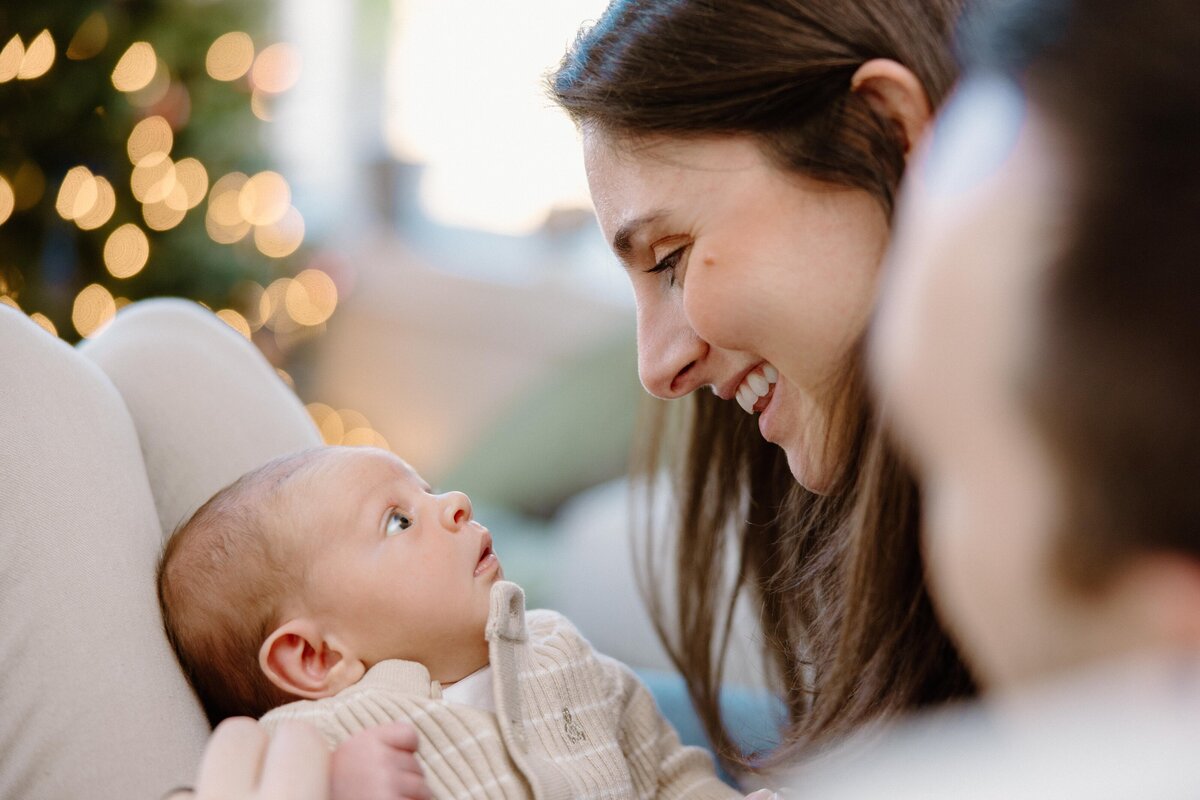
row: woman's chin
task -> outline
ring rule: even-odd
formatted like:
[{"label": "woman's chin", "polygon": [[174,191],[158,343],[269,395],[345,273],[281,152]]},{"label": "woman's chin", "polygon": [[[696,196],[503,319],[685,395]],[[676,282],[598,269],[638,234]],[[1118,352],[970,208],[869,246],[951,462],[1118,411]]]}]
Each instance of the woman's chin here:
[{"label": "woman's chin", "polygon": [[781,445],[786,453],[790,471],[797,482],[807,490],[818,495],[828,495],[832,490],[832,477],[824,464],[814,464],[809,451],[798,442],[787,445]]}]

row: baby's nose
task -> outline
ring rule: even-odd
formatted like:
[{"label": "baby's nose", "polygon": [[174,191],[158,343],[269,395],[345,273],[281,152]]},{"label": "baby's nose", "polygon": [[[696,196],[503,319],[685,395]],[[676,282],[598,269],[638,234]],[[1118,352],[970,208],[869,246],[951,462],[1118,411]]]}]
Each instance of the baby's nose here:
[{"label": "baby's nose", "polygon": [[471,502],[468,496],[462,492],[452,491],[441,495],[441,513],[443,526],[450,530],[458,531],[474,518]]}]

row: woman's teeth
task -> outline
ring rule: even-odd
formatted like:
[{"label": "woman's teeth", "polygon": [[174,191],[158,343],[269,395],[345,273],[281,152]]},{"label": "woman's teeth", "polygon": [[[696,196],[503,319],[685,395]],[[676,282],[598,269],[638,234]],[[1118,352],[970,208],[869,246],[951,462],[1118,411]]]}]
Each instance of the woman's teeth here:
[{"label": "woman's teeth", "polygon": [[754,409],[759,400],[769,394],[779,377],[778,371],[769,364],[765,364],[749,373],[738,387],[736,398],[740,406],[749,414],[755,413]]}]

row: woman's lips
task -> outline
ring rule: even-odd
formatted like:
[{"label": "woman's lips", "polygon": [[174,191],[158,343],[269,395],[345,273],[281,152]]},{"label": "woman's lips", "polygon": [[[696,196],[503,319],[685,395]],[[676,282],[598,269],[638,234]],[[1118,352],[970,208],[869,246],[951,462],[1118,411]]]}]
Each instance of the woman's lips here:
[{"label": "woman's lips", "polygon": [[754,411],[760,414],[757,421],[760,433],[765,440],[775,442],[771,437],[770,433],[775,410],[773,402],[776,393],[777,387],[773,384],[770,391],[755,404]]}]

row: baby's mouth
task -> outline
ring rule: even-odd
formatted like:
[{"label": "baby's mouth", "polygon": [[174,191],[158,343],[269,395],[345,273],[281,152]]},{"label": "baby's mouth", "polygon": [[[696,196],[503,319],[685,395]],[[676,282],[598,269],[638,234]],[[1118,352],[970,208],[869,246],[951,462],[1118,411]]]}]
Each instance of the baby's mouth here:
[{"label": "baby's mouth", "polygon": [[498,557],[493,548],[493,542],[490,533],[485,531],[482,538],[480,554],[475,566],[474,573],[475,576],[482,575],[499,562]]}]

